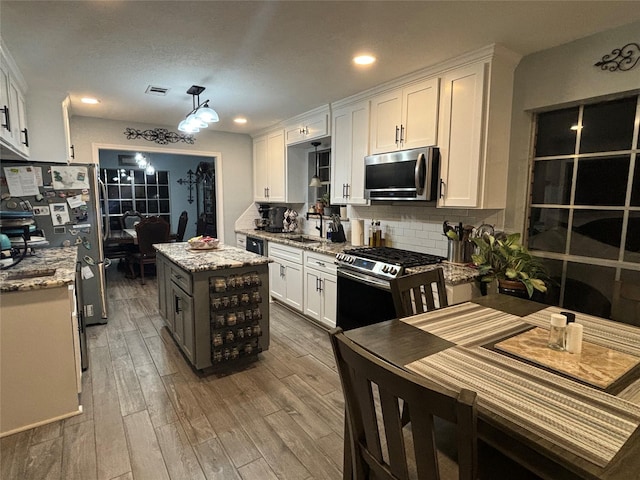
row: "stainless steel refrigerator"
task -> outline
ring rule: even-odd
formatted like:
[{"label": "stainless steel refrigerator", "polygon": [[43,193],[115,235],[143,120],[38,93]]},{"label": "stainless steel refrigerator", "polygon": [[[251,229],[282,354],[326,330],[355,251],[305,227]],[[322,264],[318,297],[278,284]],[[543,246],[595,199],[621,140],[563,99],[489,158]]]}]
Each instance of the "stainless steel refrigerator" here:
[{"label": "stainless steel refrigerator", "polygon": [[[104,257],[104,242],[106,235],[102,222],[101,194],[105,199],[104,186],[98,177],[99,169],[93,165],[70,165],[36,162],[5,161],[0,161],[4,180],[0,186],[2,197],[0,210],[5,211],[24,209],[33,211],[35,224],[29,227],[29,237],[43,237],[47,240],[34,241],[31,247],[36,255],[38,249],[74,245],[78,246],[78,259],[82,285],[78,289],[83,297],[79,299],[83,307],[85,325],[106,324],[108,316],[106,294],[106,281],[105,270],[109,263]],[[16,229],[15,235],[19,237],[22,232]]]}]

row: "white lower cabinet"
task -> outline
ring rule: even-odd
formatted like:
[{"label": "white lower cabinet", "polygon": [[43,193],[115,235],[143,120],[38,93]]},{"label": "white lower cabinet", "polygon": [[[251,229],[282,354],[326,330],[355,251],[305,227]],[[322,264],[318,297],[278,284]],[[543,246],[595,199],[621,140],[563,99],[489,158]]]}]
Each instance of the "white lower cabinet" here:
[{"label": "white lower cabinet", "polygon": [[332,328],[336,326],[337,286],[335,256],[318,254],[314,252],[310,252],[304,251],[304,269],[305,277],[304,300],[304,313],[308,316],[328,327]]},{"label": "white lower cabinet", "polygon": [[270,242],[268,245],[268,257],[273,260],[269,265],[269,280],[270,296],[274,299],[288,305],[299,312],[303,312],[303,284],[302,249],[274,243]]}]

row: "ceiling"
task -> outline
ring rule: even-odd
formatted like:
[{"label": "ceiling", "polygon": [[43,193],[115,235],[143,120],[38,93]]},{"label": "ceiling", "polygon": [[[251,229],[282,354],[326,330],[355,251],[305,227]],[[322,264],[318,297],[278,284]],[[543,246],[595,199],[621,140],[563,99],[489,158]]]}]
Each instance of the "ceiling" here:
[{"label": "ceiling", "polygon": [[[640,19],[638,1],[510,1],[443,1],[192,1],[0,1],[0,33],[32,91],[43,90],[61,99],[70,94],[72,114],[165,126],[176,126],[192,108],[192,99],[185,91],[193,84],[207,87],[200,100],[209,99],[222,119],[210,128],[219,131],[251,133],[308,110],[335,101],[419,69],[492,43],[500,43],[523,56]],[[377,56],[377,64],[364,69],[351,65],[352,55],[366,50]],[[166,97],[144,94],[149,85],[169,88]],[[102,102],[96,106],[86,106],[79,101],[82,96],[95,96]],[[249,122],[242,127],[233,123],[234,116],[245,116]],[[594,52],[594,61],[609,51]]]}]

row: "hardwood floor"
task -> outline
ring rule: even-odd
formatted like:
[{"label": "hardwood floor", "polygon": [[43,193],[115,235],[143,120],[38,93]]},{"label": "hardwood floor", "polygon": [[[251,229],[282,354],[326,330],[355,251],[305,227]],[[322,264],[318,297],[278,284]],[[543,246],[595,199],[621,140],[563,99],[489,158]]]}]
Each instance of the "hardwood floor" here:
[{"label": "hardwood floor", "polygon": [[88,327],[90,368],[84,373],[82,401],[84,412],[80,415],[0,439],[0,477],[4,480],[60,479],[65,480],[159,479],[258,480],[341,479],[343,435],[343,398],[327,333],[276,304],[271,305],[271,349],[262,353],[259,360],[241,371],[202,378],[192,371],[164,327],[157,309],[157,291],[155,277],[149,278],[144,286],[112,268],[108,280],[109,324]]}]

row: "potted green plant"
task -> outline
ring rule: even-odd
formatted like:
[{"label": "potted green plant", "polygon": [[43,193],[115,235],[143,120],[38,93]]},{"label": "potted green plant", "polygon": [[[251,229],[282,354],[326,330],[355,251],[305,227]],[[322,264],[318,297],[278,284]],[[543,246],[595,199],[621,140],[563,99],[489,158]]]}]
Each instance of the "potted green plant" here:
[{"label": "potted green plant", "polygon": [[498,288],[501,293],[506,293],[518,296],[527,296],[531,298],[535,291],[546,292],[549,275],[539,259],[532,256],[524,246],[520,244],[520,233],[514,233],[502,239],[486,234],[481,237],[472,239],[477,247],[477,252],[472,255],[473,262],[478,268],[480,275],[480,281],[488,283],[498,280]]},{"label": "potted green plant", "polygon": [[330,203],[330,197],[328,192],[325,192],[321,197],[316,200],[316,212],[320,214],[326,213],[327,215],[330,214],[325,212],[326,207],[328,207]]}]

